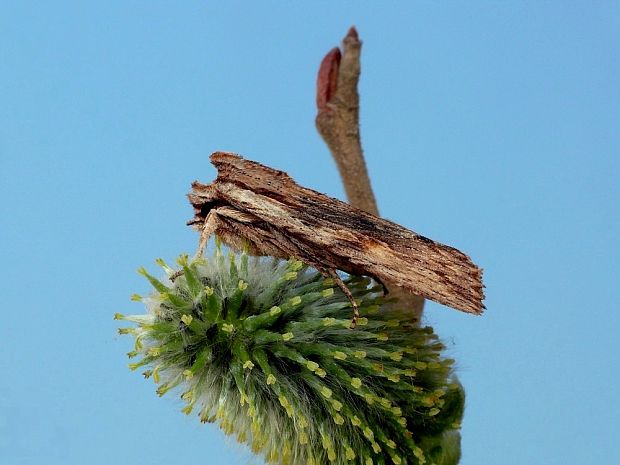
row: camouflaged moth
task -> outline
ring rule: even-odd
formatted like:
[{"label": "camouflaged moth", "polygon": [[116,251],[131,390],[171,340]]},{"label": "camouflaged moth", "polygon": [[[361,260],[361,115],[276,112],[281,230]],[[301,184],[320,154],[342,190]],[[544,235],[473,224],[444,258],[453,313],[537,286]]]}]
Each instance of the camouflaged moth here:
[{"label": "camouflaged moth", "polygon": [[196,214],[189,223],[201,231],[199,250],[203,249],[209,237],[214,233],[227,245],[236,250],[247,248],[251,254],[287,258],[295,257],[334,279],[352,303],[354,315],[351,327],[355,326],[358,310],[351,294],[335,271],[340,270],[350,274],[370,276],[379,282],[398,286],[425,298],[468,313],[479,314],[484,310],[482,272],[465,254],[456,249],[431,240],[390,221],[372,215],[338,200],[299,185],[285,173],[231,153],[217,152],[211,156],[211,161],[218,171],[216,180],[208,185],[194,181],[188,197]]}]

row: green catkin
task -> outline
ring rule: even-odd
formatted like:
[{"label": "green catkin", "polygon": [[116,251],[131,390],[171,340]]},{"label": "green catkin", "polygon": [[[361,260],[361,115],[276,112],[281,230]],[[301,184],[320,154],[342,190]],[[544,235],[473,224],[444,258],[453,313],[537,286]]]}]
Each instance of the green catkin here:
[{"label": "green catkin", "polygon": [[133,359],[130,369],[147,368],[143,376],[155,380],[158,396],[177,389],[185,406],[182,413],[196,414],[203,423],[217,422],[225,434],[234,436],[269,463],[310,465],[457,464],[460,457],[460,426],[464,403],[464,391],[452,373],[452,360],[441,357],[444,347],[430,328],[416,328],[396,303],[382,298],[381,288],[368,278],[352,276],[343,279],[358,303],[361,315],[356,330],[349,329],[352,311],[348,299],[333,282],[297,260],[286,261],[222,252],[218,242],[213,258],[190,260],[185,254],[178,258],[176,270],[157,259],[168,279],[159,280],[142,268],[138,271],[154,286],[152,295],[131,297],[146,304],[147,314],[126,316],[117,313],[114,318],[132,323],[137,327],[119,329],[119,333],[132,335],[137,342],[128,356]]}]

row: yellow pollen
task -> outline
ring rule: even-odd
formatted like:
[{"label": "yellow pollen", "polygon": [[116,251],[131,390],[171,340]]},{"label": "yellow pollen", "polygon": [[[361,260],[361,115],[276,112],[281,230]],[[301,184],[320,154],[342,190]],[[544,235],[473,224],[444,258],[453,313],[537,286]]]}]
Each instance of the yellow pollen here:
[{"label": "yellow pollen", "polygon": [[189,404],[181,410],[184,414],[188,415],[191,414],[191,413],[193,409],[193,405],[191,404]]},{"label": "yellow pollen", "polygon": [[319,364],[313,361],[308,361],[306,362],[306,366],[310,371],[314,371],[313,372],[319,368]]},{"label": "yellow pollen", "polygon": [[156,356],[160,355],[161,351],[162,350],[158,347],[153,347],[148,350],[148,355],[156,357],[154,356]]},{"label": "yellow pollen", "polygon": [[332,288],[327,288],[329,289],[324,289],[321,293],[322,296],[324,297],[328,297],[334,294],[334,289]]},{"label": "yellow pollen", "polygon": [[416,446],[413,450],[414,455],[418,458],[421,463],[423,463],[425,462],[424,457],[423,450]]},{"label": "yellow pollen", "polygon": [[423,398],[422,397],[421,402],[422,404],[429,407],[433,405],[434,403],[434,398],[431,396],[427,396]]}]

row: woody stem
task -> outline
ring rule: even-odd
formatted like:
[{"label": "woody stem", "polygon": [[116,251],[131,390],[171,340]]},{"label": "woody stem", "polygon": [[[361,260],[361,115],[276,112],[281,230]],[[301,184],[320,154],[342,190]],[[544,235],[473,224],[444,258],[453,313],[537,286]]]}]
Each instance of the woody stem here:
[{"label": "woody stem", "polygon": [[[337,165],[349,203],[354,206],[374,215],[379,215],[377,204],[371,186],[363,154],[359,126],[359,96],[357,88],[360,74],[360,67],[361,42],[355,27],[351,27],[343,40],[342,49],[334,48],[325,56],[320,66],[317,81],[317,115],[315,121],[317,130],[328,147]],[[424,299],[386,283],[391,295],[398,297],[399,304],[413,309],[414,318],[419,319],[424,305]]]}]

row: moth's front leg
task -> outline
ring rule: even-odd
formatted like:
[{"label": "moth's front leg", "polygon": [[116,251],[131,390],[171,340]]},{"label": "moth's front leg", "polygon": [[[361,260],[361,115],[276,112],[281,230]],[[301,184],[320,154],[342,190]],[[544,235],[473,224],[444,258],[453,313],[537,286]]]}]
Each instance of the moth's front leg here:
[{"label": "moth's front leg", "polygon": [[220,206],[222,207],[212,208],[207,215],[203,223],[201,230],[198,248],[195,257],[197,258],[201,257],[203,253],[209,238],[219,229],[224,225],[223,223],[227,220],[233,220],[240,223],[250,224],[258,219],[251,214],[240,211],[228,206]]},{"label": "moth's front leg", "polygon": [[201,258],[209,238],[216,231],[218,227],[220,222],[219,217],[217,213],[217,209],[212,209],[207,215],[204,221],[203,225],[201,229],[199,242],[197,250],[195,254],[195,258]]}]

